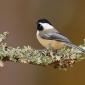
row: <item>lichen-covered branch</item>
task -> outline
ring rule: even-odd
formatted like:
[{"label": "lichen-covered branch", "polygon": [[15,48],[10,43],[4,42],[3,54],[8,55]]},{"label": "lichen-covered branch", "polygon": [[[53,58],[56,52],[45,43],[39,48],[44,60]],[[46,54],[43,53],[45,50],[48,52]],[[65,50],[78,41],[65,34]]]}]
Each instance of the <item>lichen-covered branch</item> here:
[{"label": "lichen-covered branch", "polygon": [[[23,48],[17,47],[16,48],[10,47],[7,46],[7,43],[4,43],[1,41],[5,40],[8,33],[9,32],[5,32],[1,34],[0,35],[0,64],[1,68],[3,66],[3,62],[5,61],[9,61],[22,63],[26,63],[40,65],[44,66],[51,65],[55,67],[56,68],[66,68],[71,67],[74,63],[82,60],[85,59],[85,54],[80,51],[77,49],[70,48],[65,46],[65,47],[59,50],[57,50],[57,52],[52,51],[52,49],[49,49],[51,48],[44,50],[46,49],[42,50],[36,50],[32,48],[29,46],[23,46]],[[85,48],[85,43],[82,45],[80,46],[83,48]]]}]

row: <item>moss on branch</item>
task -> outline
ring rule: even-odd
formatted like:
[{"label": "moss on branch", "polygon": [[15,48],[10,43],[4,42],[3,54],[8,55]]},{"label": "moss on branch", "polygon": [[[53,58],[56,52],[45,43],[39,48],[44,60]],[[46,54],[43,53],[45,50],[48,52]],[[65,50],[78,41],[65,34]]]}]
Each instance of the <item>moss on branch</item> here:
[{"label": "moss on branch", "polygon": [[[7,43],[4,43],[1,41],[5,40],[8,34],[8,32],[3,32],[5,33],[0,34],[0,66],[3,67],[3,62],[5,61],[9,61],[22,63],[26,63],[40,65],[44,66],[51,65],[56,68],[63,68],[61,69],[71,67],[74,63],[82,60],[85,59],[85,54],[80,51],[77,49],[70,48],[65,46],[65,47],[59,50],[57,50],[57,52],[52,51],[50,48],[45,50],[36,50],[32,48],[29,46],[23,46],[23,48],[18,47],[14,48],[10,46],[7,46]],[[84,48],[85,48],[85,43],[79,47]]]}]

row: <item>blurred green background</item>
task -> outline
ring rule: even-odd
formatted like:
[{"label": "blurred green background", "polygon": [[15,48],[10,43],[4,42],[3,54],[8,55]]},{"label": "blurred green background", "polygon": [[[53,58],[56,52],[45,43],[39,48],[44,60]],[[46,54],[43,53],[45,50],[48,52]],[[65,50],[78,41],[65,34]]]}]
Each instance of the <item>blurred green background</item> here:
[{"label": "blurred green background", "polygon": [[[83,41],[85,34],[85,1],[83,0],[0,0],[0,32],[6,31],[10,32],[10,33],[8,37],[7,42],[9,46],[15,46],[13,47],[19,46],[23,47],[23,45],[29,45],[36,49],[40,49],[43,48],[39,43],[36,38],[36,21],[41,18],[45,18],[51,21],[54,26],[72,41],[76,44],[78,45],[83,43]],[[44,67],[31,65],[27,64],[13,63],[9,62],[5,63],[5,67],[4,68],[0,68],[0,85],[85,85],[85,60],[81,62],[76,64],[73,68],[71,68],[66,71],[58,70],[59,69],[54,69],[51,67]]]}]

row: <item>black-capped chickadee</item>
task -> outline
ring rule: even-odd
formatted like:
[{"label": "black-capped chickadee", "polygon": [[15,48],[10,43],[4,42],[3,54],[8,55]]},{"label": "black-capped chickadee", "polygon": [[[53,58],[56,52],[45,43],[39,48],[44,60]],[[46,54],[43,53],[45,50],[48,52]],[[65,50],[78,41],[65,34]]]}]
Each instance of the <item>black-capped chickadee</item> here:
[{"label": "black-capped chickadee", "polygon": [[48,20],[44,19],[41,19],[37,21],[37,35],[36,33],[37,37],[37,38],[41,45],[45,47],[46,48],[50,47],[49,46],[53,49],[59,49],[63,47],[64,47],[64,45],[74,48],[76,48],[83,52],[85,52],[85,50],[84,49],[77,46],[71,42],[68,38],[63,35],[57,30],[56,30]]}]

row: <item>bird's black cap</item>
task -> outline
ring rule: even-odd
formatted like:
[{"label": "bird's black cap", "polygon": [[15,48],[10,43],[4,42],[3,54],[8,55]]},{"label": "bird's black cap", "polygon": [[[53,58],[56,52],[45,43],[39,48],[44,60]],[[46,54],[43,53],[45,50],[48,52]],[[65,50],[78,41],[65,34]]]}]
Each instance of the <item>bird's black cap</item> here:
[{"label": "bird's black cap", "polygon": [[53,25],[46,19],[39,19],[37,22],[38,25],[40,22],[43,23],[47,23],[51,25]]}]

